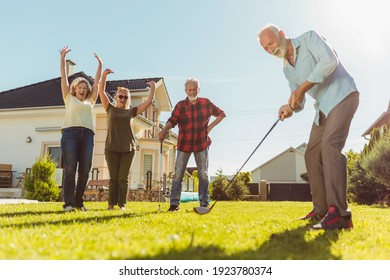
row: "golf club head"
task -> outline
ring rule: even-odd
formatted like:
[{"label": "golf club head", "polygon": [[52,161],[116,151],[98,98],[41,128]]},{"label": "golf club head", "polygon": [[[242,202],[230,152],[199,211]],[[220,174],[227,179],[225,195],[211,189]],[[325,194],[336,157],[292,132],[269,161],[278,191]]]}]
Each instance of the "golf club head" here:
[{"label": "golf club head", "polygon": [[208,214],[209,213],[211,209],[208,207],[194,207],[194,212],[200,215]]}]

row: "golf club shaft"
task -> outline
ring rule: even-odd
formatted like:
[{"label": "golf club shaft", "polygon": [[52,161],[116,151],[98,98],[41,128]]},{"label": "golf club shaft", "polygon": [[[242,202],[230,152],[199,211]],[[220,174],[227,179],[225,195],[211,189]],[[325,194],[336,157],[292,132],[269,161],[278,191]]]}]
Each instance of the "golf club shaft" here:
[{"label": "golf club shaft", "polygon": [[[256,151],[260,146],[266,138],[274,128],[276,126],[280,119],[278,118],[276,122],[275,122],[267,133],[264,137],[256,147],[250,155],[246,160],[244,163],[236,173],[232,179],[228,184],[225,189],[225,191],[227,190],[236,177],[249,160]],[[217,202],[217,199],[212,205],[210,208],[210,212],[213,207],[214,207]]]},{"label": "golf club shaft", "polygon": [[[160,146],[159,163],[159,167],[160,175],[159,173],[160,178],[160,185],[163,181],[162,166],[162,155],[163,141],[160,141]],[[159,212],[160,210],[161,195],[161,191],[162,185],[159,186],[158,196],[160,197],[158,198],[159,204]]]}]

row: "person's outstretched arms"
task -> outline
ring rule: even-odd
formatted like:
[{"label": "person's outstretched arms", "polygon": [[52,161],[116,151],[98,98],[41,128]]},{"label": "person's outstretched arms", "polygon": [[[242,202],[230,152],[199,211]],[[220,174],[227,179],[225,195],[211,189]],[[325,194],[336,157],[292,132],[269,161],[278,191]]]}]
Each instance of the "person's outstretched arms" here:
[{"label": "person's outstretched arms", "polygon": [[109,104],[109,100],[107,95],[105,91],[107,75],[113,73],[112,69],[106,68],[103,72],[100,82],[99,89],[99,94],[101,102],[105,111],[107,108]]},{"label": "person's outstretched arms", "polygon": [[147,100],[143,103],[137,106],[137,115],[141,114],[143,112],[151,105],[154,98],[155,92],[155,83],[154,81],[150,81],[145,84],[149,85],[149,96]]},{"label": "person's outstretched arms", "polygon": [[100,57],[95,53],[94,54],[94,55],[98,62],[98,66],[97,71],[95,77],[94,83],[92,88],[91,99],[94,104],[96,103],[97,98],[99,89],[99,85],[101,77],[102,67],[103,63]]},{"label": "person's outstretched arms", "polygon": [[60,62],[61,82],[61,88],[63,99],[65,99],[65,98],[69,92],[69,85],[67,73],[66,68],[66,54],[72,50],[68,49],[68,46],[64,46],[60,51]]}]

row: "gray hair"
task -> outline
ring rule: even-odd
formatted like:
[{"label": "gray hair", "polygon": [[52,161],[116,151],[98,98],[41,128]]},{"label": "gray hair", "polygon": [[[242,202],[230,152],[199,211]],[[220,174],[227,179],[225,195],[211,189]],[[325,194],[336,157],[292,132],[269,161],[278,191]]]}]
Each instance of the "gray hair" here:
[{"label": "gray hair", "polygon": [[264,31],[268,29],[272,31],[275,35],[279,37],[279,33],[281,30],[279,27],[273,24],[268,24],[264,26],[258,33],[257,38],[260,39],[260,37]]},{"label": "gray hair", "polygon": [[193,83],[197,84],[198,88],[200,88],[200,84],[199,79],[192,77],[191,77],[187,79],[185,83],[185,87],[188,85],[186,84]]}]

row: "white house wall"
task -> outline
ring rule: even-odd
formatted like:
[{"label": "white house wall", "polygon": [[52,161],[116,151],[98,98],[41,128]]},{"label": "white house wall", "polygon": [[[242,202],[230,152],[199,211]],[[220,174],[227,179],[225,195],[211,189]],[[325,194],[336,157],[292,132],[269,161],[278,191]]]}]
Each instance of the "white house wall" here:
[{"label": "white house wall", "polygon": [[[64,109],[47,109],[43,110],[34,110],[6,111],[0,113],[0,126],[1,130],[0,145],[0,163],[12,164],[12,169],[18,173],[25,172],[26,168],[30,168],[42,154],[44,150],[44,145],[50,145],[59,146],[61,137],[60,130],[44,131],[36,131],[37,128],[55,128],[61,127],[64,117]],[[16,185],[16,174],[14,173],[13,187]],[[31,143],[26,143],[27,136],[32,139]]]},{"label": "white house wall", "polygon": [[255,169],[251,174],[252,182],[259,183],[261,179],[261,169],[259,168]]},{"label": "white house wall", "polygon": [[296,180],[296,167],[295,152],[287,152],[269,162],[269,163],[261,168],[261,174],[262,180],[273,181],[282,181],[291,182]]},{"label": "white house wall", "polygon": [[303,180],[300,175],[307,172],[304,158],[304,154],[298,153],[296,153],[296,182],[307,182]]},{"label": "white house wall", "polygon": [[[61,135],[60,128],[63,122],[65,114],[65,108],[58,108],[50,109],[46,108],[39,110],[24,110],[6,111],[0,112],[0,126],[1,130],[0,145],[0,163],[5,164],[12,164],[12,169],[18,173],[25,172],[26,168],[30,168],[35,163],[36,159],[45,153],[44,145],[60,146]],[[104,155],[104,149],[107,132],[107,117],[101,105],[97,105],[94,110],[94,120],[96,129],[95,134],[95,142],[92,168],[98,168],[99,172],[99,179],[105,179],[109,178],[107,166]],[[131,170],[132,176],[129,183],[131,188],[137,188],[139,179],[142,175],[142,169],[143,151],[149,151],[153,156],[154,180],[158,179],[158,174],[156,173],[159,168],[158,154],[156,140],[148,143],[139,138],[140,151],[137,151]],[[164,170],[172,171],[174,164],[174,151],[171,149],[164,152],[163,166]],[[140,121],[133,122],[134,131],[137,135],[141,135],[140,130],[145,129]],[[58,168],[56,181],[60,186],[62,177],[62,170]],[[37,128],[57,128],[57,129],[46,131],[36,131]],[[31,143],[26,143],[26,137],[31,137]],[[14,175],[13,186],[17,186],[16,177]]]}]

